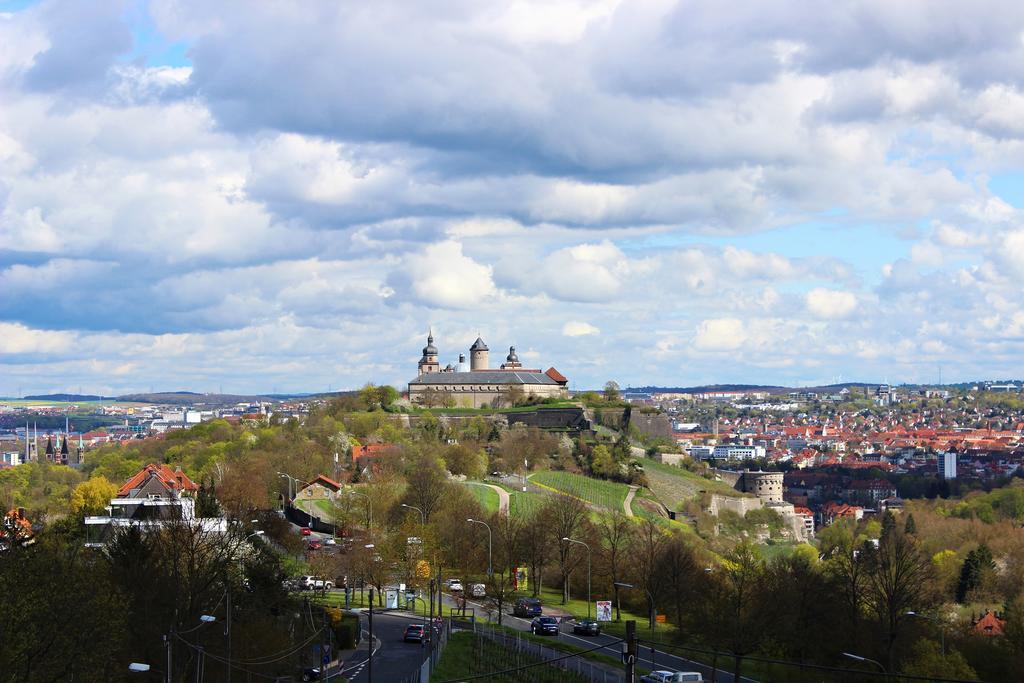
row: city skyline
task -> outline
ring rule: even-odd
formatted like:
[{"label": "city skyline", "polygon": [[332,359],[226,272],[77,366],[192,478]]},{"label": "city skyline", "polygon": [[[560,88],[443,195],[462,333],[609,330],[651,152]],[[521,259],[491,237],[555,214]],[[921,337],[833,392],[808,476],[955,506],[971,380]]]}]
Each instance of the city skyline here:
[{"label": "city skyline", "polygon": [[524,364],[554,365],[577,387],[744,383],[807,386],[853,381],[929,384],[946,383],[1015,377],[1024,357],[1024,226],[1024,125],[1024,9],[1015,3],[858,3],[816,8],[811,17],[799,3],[762,4],[582,2],[491,4],[375,3],[369,7],[317,2],[302,7],[150,0],[146,2],[0,2],[0,389],[0,396],[78,391],[106,395],[165,390],[287,393],[358,387],[369,381],[405,387],[431,326],[446,364],[480,335],[497,352],[515,344]]}]

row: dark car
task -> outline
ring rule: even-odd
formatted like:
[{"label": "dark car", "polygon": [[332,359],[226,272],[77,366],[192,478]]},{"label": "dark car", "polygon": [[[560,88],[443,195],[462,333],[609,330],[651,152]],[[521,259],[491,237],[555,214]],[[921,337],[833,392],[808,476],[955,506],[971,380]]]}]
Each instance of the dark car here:
[{"label": "dark car", "polygon": [[521,617],[529,617],[540,616],[542,613],[541,601],[536,598],[521,598],[515,602],[513,610],[514,616]]},{"label": "dark car", "polygon": [[592,619],[584,619],[575,623],[573,627],[573,633],[590,636],[598,636],[601,632],[601,628],[598,622]]},{"label": "dark car", "polygon": [[404,631],[403,640],[405,642],[412,642],[423,643],[425,627],[421,624],[409,624]]},{"label": "dark car", "polygon": [[541,635],[557,635],[559,632],[559,626],[556,618],[548,616],[540,616],[533,619],[531,623],[531,630],[534,634]]}]

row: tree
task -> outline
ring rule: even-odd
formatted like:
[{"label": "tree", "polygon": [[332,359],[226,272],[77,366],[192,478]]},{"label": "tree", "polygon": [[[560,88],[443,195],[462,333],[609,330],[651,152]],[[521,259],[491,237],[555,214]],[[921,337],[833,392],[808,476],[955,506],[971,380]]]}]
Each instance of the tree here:
[{"label": "tree", "polygon": [[72,492],[69,506],[72,513],[77,516],[94,515],[99,514],[110,505],[110,500],[116,496],[118,487],[104,477],[98,476],[80,483]]},{"label": "tree", "polygon": [[569,602],[569,579],[573,571],[582,559],[578,545],[562,541],[563,538],[578,538],[587,520],[588,509],[586,504],[580,499],[568,496],[558,495],[552,497],[544,506],[542,513],[547,522],[551,542],[555,549],[562,589],[562,604]]},{"label": "tree", "polygon": [[883,516],[881,525],[880,538],[885,540],[896,528],[896,522],[895,517],[891,510],[886,510]]},{"label": "tree", "polygon": [[621,616],[619,596],[619,588],[616,584],[623,581],[627,558],[631,555],[633,523],[622,512],[617,510],[605,518],[597,525],[597,530],[600,536],[605,550],[598,555],[599,566],[603,566],[603,571],[612,585],[613,597],[616,608],[616,621],[621,620]]},{"label": "tree", "polygon": [[860,551],[866,556],[869,569],[867,576],[867,604],[878,625],[883,636],[888,668],[892,669],[894,646],[909,611],[921,611],[930,603],[929,585],[932,577],[930,560],[920,552],[912,538],[894,530],[881,541],[877,550],[872,550],[869,543]]},{"label": "tree", "polygon": [[632,571],[648,599],[649,621],[649,627],[653,630],[655,622],[655,602],[662,591],[662,582],[664,575],[661,571],[662,554],[668,542],[668,537],[666,533],[653,519],[645,518],[640,524],[635,535],[632,557]]},{"label": "tree", "polygon": [[605,401],[610,402],[616,402],[620,400],[620,388],[617,382],[610,380],[604,384],[603,396]]},{"label": "tree", "polygon": [[454,475],[463,475],[470,479],[478,479],[483,477],[486,472],[487,460],[486,454],[480,449],[464,443],[459,443],[448,446],[444,456],[447,469]]},{"label": "tree", "polygon": [[415,506],[422,510],[425,519],[429,521],[431,515],[438,507],[451,486],[439,462],[435,458],[425,457],[415,464],[407,475],[407,488],[404,498],[407,503]]},{"label": "tree", "polygon": [[984,542],[976,549],[969,551],[962,566],[960,576],[956,590],[956,601],[961,604],[965,602],[972,591],[978,590],[982,587],[985,575],[993,571],[995,567],[991,551]]},{"label": "tree", "polygon": [[735,661],[734,682],[739,682],[743,656],[756,649],[765,635],[765,615],[761,601],[766,599],[764,587],[765,567],[756,547],[746,539],[724,556],[722,564],[711,573],[710,601],[704,601],[710,608],[710,613],[706,615],[711,638],[725,645],[733,653]]},{"label": "tree", "polygon": [[949,679],[972,680],[978,679],[978,675],[961,653],[951,647],[943,654],[940,643],[926,639],[921,639],[916,642],[912,649],[910,659],[902,668],[902,673],[906,675]]},{"label": "tree", "polygon": [[908,535],[915,535],[917,532],[916,523],[912,513],[908,513],[904,529],[904,533]]},{"label": "tree", "polygon": [[591,471],[596,475],[607,478],[615,474],[618,470],[609,450],[604,444],[599,444],[593,450],[591,456]]},{"label": "tree", "polygon": [[552,547],[552,538],[550,533],[549,535],[547,505],[533,512],[524,525],[522,552],[529,569],[530,592],[534,597],[539,596],[541,589],[544,569],[547,564]]}]

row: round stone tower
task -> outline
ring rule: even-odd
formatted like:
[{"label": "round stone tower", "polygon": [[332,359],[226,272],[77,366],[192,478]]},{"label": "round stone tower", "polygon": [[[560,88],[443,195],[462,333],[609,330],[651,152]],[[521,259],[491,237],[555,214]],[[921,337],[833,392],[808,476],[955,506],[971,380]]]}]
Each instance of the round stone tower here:
[{"label": "round stone tower", "polygon": [[489,349],[479,336],[470,348],[470,357],[471,371],[485,370],[489,368]]}]

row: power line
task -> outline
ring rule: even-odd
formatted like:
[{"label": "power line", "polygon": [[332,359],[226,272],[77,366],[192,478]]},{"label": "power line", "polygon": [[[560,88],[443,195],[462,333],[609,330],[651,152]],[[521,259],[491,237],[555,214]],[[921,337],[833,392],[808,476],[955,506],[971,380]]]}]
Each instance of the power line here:
[{"label": "power line", "polygon": [[[793,667],[878,677],[880,672],[807,663],[795,662],[791,660],[783,660],[752,655],[743,655],[743,659]],[[671,650],[680,650],[719,656],[727,658],[735,658],[735,653],[725,652],[681,645],[670,645],[641,640],[640,643],[652,648],[664,651]],[[959,679],[939,678],[932,676],[920,676],[885,672],[880,674],[887,678],[906,680],[931,681],[937,683],[983,683],[975,679]]]},{"label": "power line", "polygon": [[553,663],[567,659],[577,657],[622,643],[624,639],[617,639],[617,640],[585,650],[550,659],[540,661],[535,663],[498,671],[493,671],[472,676],[461,676],[455,679],[450,679],[440,683],[458,683],[464,681],[474,680],[499,676]]}]

